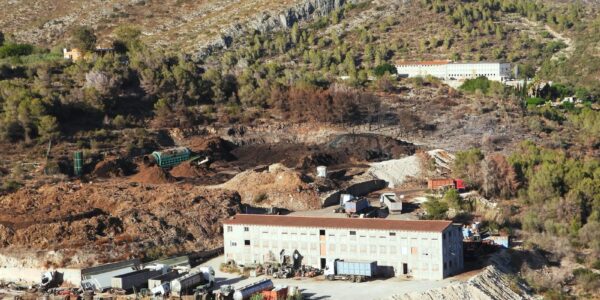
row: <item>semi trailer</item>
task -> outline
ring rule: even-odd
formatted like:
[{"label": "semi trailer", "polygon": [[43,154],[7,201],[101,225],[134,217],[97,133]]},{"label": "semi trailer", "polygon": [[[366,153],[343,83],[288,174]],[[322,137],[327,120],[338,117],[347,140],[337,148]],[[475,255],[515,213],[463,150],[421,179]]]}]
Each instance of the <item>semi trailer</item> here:
[{"label": "semi trailer", "polygon": [[376,261],[347,261],[339,259],[327,261],[324,273],[326,280],[346,280],[359,283],[370,279],[376,276],[378,266]]}]

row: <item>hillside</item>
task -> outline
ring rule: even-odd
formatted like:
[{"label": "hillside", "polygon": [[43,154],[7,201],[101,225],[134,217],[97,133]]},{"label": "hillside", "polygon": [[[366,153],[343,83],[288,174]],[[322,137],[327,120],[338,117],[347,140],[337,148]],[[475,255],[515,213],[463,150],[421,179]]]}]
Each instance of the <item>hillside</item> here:
[{"label": "hillside", "polygon": [[155,0],[112,0],[74,1],[70,0],[48,1],[23,0],[25,1],[1,0],[0,27],[8,35],[13,35],[15,40],[47,46],[60,45],[67,41],[70,32],[74,27],[83,25],[93,27],[100,37],[101,44],[110,45],[111,35],[115,28],[123,24],[135,24],[143,29],[144,40],[150,45],[192,53],[209,46],[224,45],[223,36],[241,35],[244,29],[261,31],[284,27],[298,19],[306,18],[313,14],[325,15],[341,5],[346,1],[322,0],[281,0],[277,1],[261,0],[204,0],[200,1],[180,0],[159,1]]}]

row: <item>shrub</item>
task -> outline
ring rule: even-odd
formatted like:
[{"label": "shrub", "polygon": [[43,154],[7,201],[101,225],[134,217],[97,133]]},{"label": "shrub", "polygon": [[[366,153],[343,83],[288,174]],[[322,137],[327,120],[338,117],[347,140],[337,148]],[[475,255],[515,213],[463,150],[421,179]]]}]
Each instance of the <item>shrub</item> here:
[{"label": "shrub", "polygon": [[0,47],[0,58],[12,57],[19,56],[24,56],[29,55],[33,53],[34,48],[32,45],[26,44],[18,44],[10,43],[4,45]]},{"label": "shrub", "polygon": [[380,77],[386,74],[386,72],[390,74],[395,74],[398,72],[397,71],[396,67],[390,64],[386,63],[385,63],[375,67],[374,72],[375,75],[379,77]]},{"label": "shrub", "polygon": [[436,198],[430,197],[429,197],[427,201],[428,202],[423,203],[423,206],[427,214],[427,218],[430,219],[445,219],[448,209],[449,209],[448,204],[445,203]]}]

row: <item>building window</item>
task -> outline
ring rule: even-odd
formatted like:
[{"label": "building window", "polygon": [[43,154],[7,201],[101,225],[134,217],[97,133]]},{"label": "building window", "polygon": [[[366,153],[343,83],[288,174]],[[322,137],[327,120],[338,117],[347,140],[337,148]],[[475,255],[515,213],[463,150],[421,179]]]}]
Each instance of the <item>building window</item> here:
[{"label": "building window", "polygon": [[394,232],[389,232],[389,236],[396,236],[396,233]]},{"label": "building window", "polygon": [[250,246],[250,240],[244,240],[244,245],[246,246]]},{"label": "building window", "polygon": [[244,227],[244,231],[247,232],[249,231],[249,227]]},{"label": "building window", "polygon": [[446,238],[446,233],[443,233],[443,240],[447,239]]},{"label": "building window", "polygon": [[232,226],[227,226],[227,232],[232,232],[233,230]]},{"label": "building window", "polygon": [[231,243],[230,241],[230,245],[234,247],[237,246],[237,243],[232,241]]},{"label": "building window", "polygon": [[411,255],[416,255],[417,253],[417,247],[411,247]]},{"label": "building window", "polygon": [[352,235],[356,235],[356,231],[350,231],[349,234]]},{"label": "building window", "polygon": [[325,230],[319,230],[319,235],[321,236],[325,236]]}]

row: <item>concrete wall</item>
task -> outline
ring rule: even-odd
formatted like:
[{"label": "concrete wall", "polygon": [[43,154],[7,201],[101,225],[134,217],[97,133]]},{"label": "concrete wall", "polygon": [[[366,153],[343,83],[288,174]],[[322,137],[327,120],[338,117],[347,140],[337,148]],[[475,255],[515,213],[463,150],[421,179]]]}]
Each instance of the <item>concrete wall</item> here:
[{"label": "concrete wall", "polygon": [[41,276],[43,272],[57,270],[58,272],[63,273],[63,278],[65,282],[68,282],[76,286],[79,286],[81,282],[81,270],[77,269],[54,269],[30,268],[0,267],[0,280],[9,281],[24,281],[37,283],[41,283]]},{"label": "concrete wall", "polygon": [[382,180],[370,180],[362,182],[356,183],[349,186],[343,190],[333,192],[328,194],[322,198],[322,207],[326,207],[330,206],[339,205],[340,199],[341,194],[351,194],[357,197],[364,196],[370,193],[387,187],[386,181]]},{"label": "concrete wall", "polygon": [[[329,260],[337,259],[360,260],[375,259],[384,269],[393,270],[396,276],[403,275],[405,264],[409,274],[416,278],[438,280],[455,273],[462,265],[462,245],[459,253],[457,244],[450,247],[450,243],[455,243],[456,239],[442,238],[442,232],[390,231],[381,230],[351,229],[308,227],[289,227],[246,225],[225,225],[224,233],[225,258],[234,260],[239,264],[263,263],[274,260],[279,261],[279,253],[283,248],[287,255],[291,255],[297,249],[303,257],[303,264],[321,268],[322,259]],[[456,237],[460,234],[460,230],[455,228],[451,230]],[[452,270],[448,268],[450,259],[453,259]],[[325,235],[321,235],[320,230],[325,230]],[[446,269],[443,268],[446,261]]]}]

